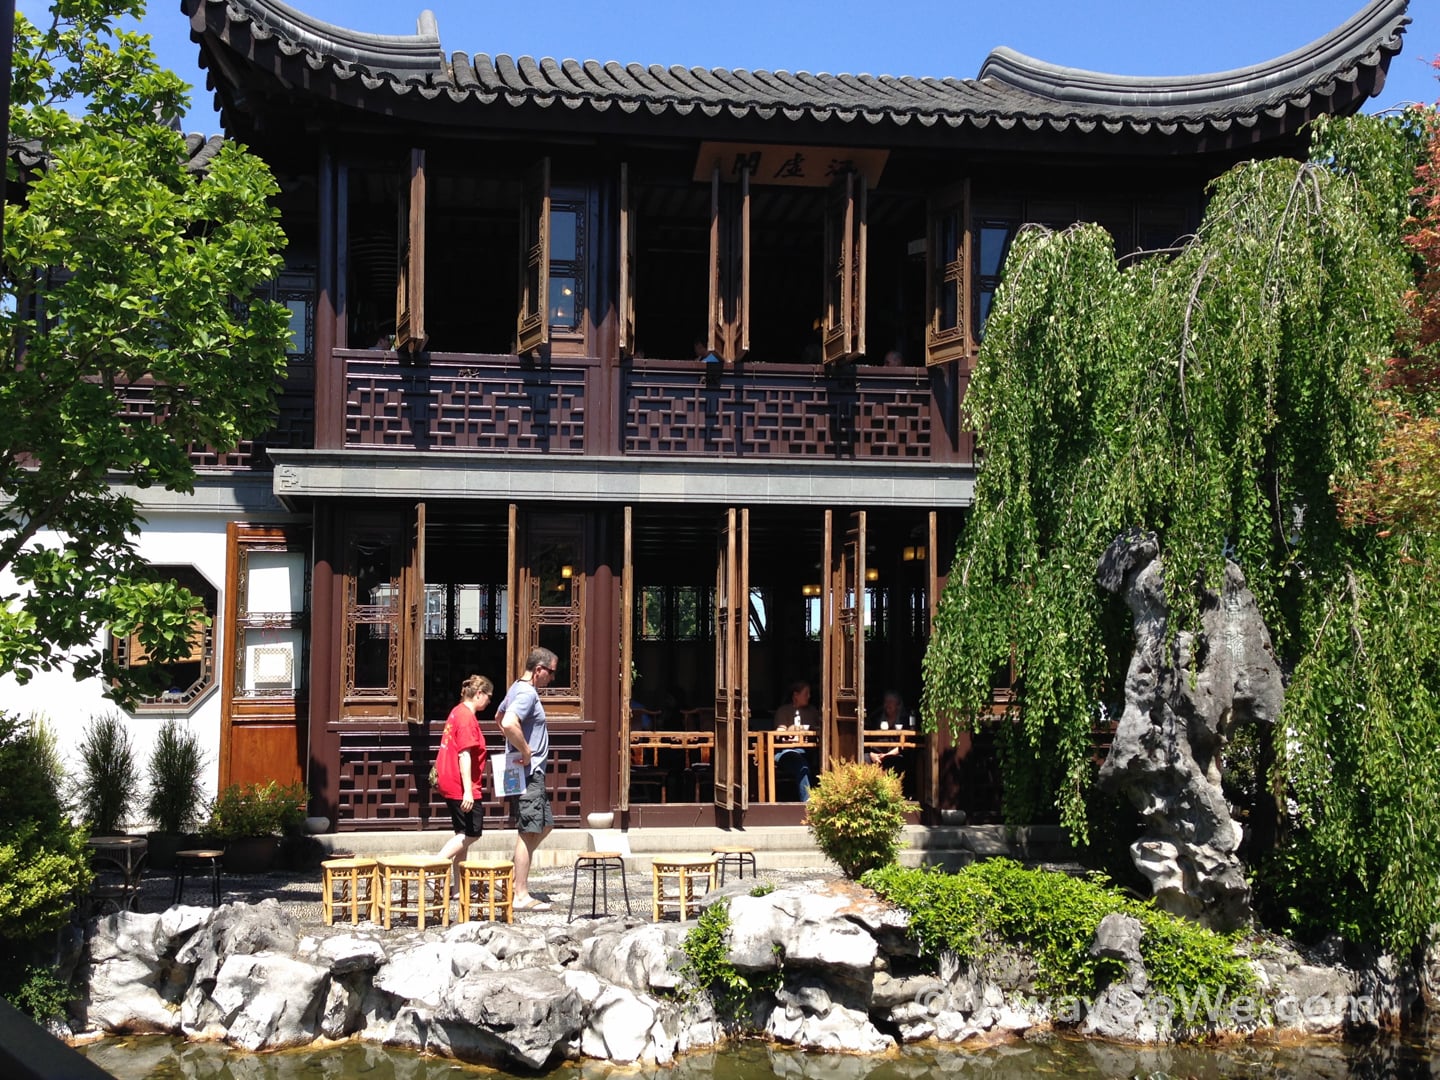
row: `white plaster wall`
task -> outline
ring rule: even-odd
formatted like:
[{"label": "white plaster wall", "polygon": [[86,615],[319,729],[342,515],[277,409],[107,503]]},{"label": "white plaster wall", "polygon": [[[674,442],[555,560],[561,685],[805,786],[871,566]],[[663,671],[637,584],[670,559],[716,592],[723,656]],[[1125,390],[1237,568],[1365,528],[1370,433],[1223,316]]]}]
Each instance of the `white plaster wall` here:
[{"label": "white plaster wall", "polygon": [[[204,781],[208,797],[213,797],[218,783],[222,660],[227,644],[223,627],[227,514],[179,513],[149,509],[138,543],[139,554],[153,564],[194,565],[217,590],[218,598],[215,625],[215,683],[207,695],[191,705],[188,715],[182,710],[171,712],[157,710],[138,715],[125,713],[104,696],[100,679],[77,681],[69,669],[41,673],[22,686],[10,674],[0,675],[0,709],[23,716],[34,712],[43,714],[56,732],[68,771],[75,772],[75,747],[92,716],[113,711],[125,716],[141,780],[142,800],[147,789],[145,775],[155,735],[162,723],[172,714],[198,735],[205,757]],[[0,583],[6,593],[15,590],[15,580],[7,574]],[[55,534],[41,534],[40,542],[55,543]],[[142,826],[139,810],[131,825],[133,829]]]}]

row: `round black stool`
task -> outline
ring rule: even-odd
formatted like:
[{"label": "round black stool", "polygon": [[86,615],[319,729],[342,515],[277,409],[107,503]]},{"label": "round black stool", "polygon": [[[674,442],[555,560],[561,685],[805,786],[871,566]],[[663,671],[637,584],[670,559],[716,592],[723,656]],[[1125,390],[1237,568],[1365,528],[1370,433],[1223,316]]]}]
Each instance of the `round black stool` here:
[{"label": "round black stool", "polygon": [[731,846],[713,847],[711,854],[715,857],[719,884],[724,885],[727,867],[733,868],[741,880],[745,877],[745,870],[748,865],[752,877],[758,876],[755,854],[752,847]]},{"label": "round black stool", "polygon": [[633,914],[628,893],[623,858],[619,852],[581,852],[577,856],[572,877],[572,895],[567,923],[575,918],[575,898],[578,891],[578,878],[582,870],[589,875],[591,898],[590,916],[609,915],[609,872],[614,871],[618,874],[623,892],[627,914]]},{"label": "round black stool", "polygon": [[212,907],[219,907],[221,894],[219,875],[220,863],[224,853],[222,849],[190,849],[176,852],[173,882],[172,905],[181,904],[183,897],[187,870],[199,874],[208,866],[212,889]]}]

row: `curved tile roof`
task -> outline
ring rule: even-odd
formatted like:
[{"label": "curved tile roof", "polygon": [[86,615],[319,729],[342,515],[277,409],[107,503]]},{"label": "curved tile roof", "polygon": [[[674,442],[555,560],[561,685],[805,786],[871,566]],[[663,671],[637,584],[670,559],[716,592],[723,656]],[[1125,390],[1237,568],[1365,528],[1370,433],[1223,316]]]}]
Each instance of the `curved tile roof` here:
[{"label": "curved tile roof", "polygon": [[272,45],[280,57],[301,60],[314,76],[326,73],[341,83],[355,81],[368,92],[387,88],[397,96],[475,105],[631,114],[805,120],[831,125],[960,126],[1091,131],[1151,133],[1222,131],[1293,116],[1297,126],[1318,107],[1351,112],[1381,86],[1391,58],[1401,50],[1409,0],[1374,0],[1330,35],[1267,63],[1203,76],[1156,78],[1117,76],[1047,64],[1002,47],[992,52],[975,79],[881,76],[648,65],[442,52],[434,15],[422,12],[415,36],[363,34],[308,17],[280,0],[181,0],[197,37],[207,30],[224,40],[237,31],[248,35],[250,56]]}]

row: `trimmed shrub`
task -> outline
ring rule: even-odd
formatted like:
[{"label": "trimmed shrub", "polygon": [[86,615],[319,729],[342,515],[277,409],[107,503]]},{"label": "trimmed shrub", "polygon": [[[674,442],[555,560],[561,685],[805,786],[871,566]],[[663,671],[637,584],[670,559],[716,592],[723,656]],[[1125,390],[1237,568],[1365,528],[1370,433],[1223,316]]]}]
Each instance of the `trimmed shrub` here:
[{"label": "trimmed shrub", "polygon": [[191,831],[199,821],[203,800],[202,776],[204,765],[204,756],[195,733],[172,717],[159,729],[148,766],[149,791],[145,812],[160,832],[179,834]]},{"label": "trimmed shrub", "polygon": [[132,745],[122,719],[117,713],[111,712],[93,717],[82,738],[79,748],[80,768],[72,796],[75,811],[94,835],[111,835],[121,832],[131,817],[140,799],[140,779]]},{"label": "trimmed shrub", "polygon": [[806,808],[807,823],[821,851],[835,862],[848,877],[857,878],[866,871],[894,863],[899,852],[906,813],[916,810],[916,805],[903,797],[901,778],[875,764],[848,762],[835,765],[812,789]]}]

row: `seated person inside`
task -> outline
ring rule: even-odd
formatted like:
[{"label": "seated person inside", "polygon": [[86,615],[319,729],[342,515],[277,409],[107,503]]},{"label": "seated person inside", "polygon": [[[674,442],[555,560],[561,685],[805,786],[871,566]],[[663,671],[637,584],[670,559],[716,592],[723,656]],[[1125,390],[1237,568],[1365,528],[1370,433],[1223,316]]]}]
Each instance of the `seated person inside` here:
[{"label": "seated person inside", "polygon": [[[792,684],[788,699],[777,708],[770,730],[781,731],[789,729],[801,730],[805,729],[818,730],[820,712],[810,704],[811,688],[809,681],[800,680]],[[798,801],[808,802],[812,773],[809,749],[800,747],[776,750],[775,757],[777,780],[792,781],[798,789]],[[752,727],[762,730],[759,725],[752,721]]]},{"label": "seated person inside", "polygon": [[[903,748],[896,745],[880,751],[867,751],[866,757],[870,763],[879,765],[901,776],[907,797],[913,797],[914,772],[913,761],[916,752],[914,748]],[[871,731],[884,732],[910,729],[903,700],[898,691],[890,690],[885,693],[879,717],[866,727]]]}]

